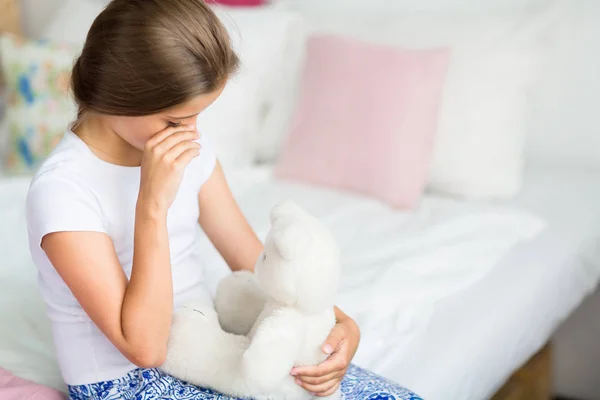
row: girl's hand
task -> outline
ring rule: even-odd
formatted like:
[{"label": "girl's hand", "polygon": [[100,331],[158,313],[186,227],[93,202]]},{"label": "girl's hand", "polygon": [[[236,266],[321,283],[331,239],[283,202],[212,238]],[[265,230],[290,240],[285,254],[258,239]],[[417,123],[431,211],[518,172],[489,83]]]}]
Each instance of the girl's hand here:
[{"label": "girl's hand", "polygon": [[141,166],[141,182],[138,203],[143,202],[146,206],[154,207],[161,212],[166,212],[173,202],[175,198],[180,185],[185,167],[190,163],[192,159],[198,156],[201,147],[196,141],[200,136],[193,124],[184,126],[169,127],[157,134],[146,143],[143,154]]},{"label": "girl's hand", "polygon": [[296,377],[296,383],[308,391],[319,397],[323,397],[331,395],[338,389],[355,354],[360,340],[360,333],[357,325],[351,318],[347,318],[336,324],[326,342],[322,347],[323,353],[330,355],[326,360],[317,366],[311,367],[297,367],[292,369],[291,375]]}]

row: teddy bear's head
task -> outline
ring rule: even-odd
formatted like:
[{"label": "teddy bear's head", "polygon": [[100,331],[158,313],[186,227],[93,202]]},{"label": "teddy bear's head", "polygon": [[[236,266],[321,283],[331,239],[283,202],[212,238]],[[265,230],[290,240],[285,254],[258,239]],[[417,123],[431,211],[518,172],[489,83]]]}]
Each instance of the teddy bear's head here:
[{"label": "teddy bear's head", "polygon": [[265,250],[257,261],[255,272],[264,291],[275,300],[286,305],[295,307],[307,312],[317,312],[333,306],[340,275],[340,250],[330,231],[316,218],[308,214],[290,200],[275,207],[271,213],[271,227],[265,242]]}]

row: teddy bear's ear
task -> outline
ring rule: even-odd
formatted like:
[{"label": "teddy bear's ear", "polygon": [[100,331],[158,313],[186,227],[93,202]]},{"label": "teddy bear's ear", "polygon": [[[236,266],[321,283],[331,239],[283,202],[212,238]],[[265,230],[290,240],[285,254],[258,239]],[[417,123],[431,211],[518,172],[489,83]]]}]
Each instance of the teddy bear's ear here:
[{"label": "teddy bear's ear", "polygon": [[291,200],[286,200],[273,207],[271,214],[271,222],[274,223],[279,219],[288,216],[298,215],[304,213],[304,212],[296,203]]},{"label": "teddy bear's ear", "polygon": [[310,239],[310,234],[305,228],[296,224],[292,224],[282,229],[277,231],[273,238],[273,242],[279,253],[285,260],[291,260],[299,256],[306,248]]}]

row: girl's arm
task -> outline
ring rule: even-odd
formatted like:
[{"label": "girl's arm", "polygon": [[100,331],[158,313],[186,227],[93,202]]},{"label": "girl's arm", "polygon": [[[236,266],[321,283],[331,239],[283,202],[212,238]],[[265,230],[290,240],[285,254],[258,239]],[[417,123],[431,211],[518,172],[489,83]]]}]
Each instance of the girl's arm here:
[{"label": "girl's arm", "polygon": [[142,367],[158,367],[164,362],[172,318],[173,306],[172,281],[167,223],[167,211],[174,200],[187,164],[199,154],[199,145],[193,141],[200,137],[193,126],[165,129],[149,140],[145,147],[142,160],[140,189],[136,207],[132,272],[129,282],[116,254],[111,238],[103,232],[56,232],[45,235],[42,239],[41,245],[52,264],[90,318],[123,355],[136,365]]},{"label": "girl's arm", "polygon": [[105,233],[85,232],[63,232],[51,233],[43,238],[42,247],[55,268],[90,318],[124,356],[137,366],[147,368],[157,367],[163,363],[166,355],[166,346],[171,322],[173,302],[171,272],[165,213],[151,211],[139,206],[136,214],[134,256],[131,278],[129,282],[117,257],[111,239]]},{"label": "girl's arm", "polygon": [[234,198],[227,183],[221,167],[218,163],[211,176],[201,189],[198,198],[200,210],[199,223],[215,247],[233,271],[246,270],[253,271],[256,261],[263,250],[263,246],[241,211]]}]

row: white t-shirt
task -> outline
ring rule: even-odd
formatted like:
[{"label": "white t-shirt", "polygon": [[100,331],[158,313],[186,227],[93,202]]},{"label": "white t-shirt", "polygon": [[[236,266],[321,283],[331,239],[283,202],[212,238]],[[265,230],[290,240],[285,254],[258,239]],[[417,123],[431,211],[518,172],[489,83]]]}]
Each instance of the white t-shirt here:
[{"label": "white t-shirt", "polygon": [[[140,181],[140,167],[125,167],[107,163],[96,157],[83,141],[69,130],[35,175],[28,193],[26,208],[30,249],[33,260],[39,271],[39,284],[52,324],[57,357],[65,382],[70,385],[81,385],[120,378],[136,367],[121,354],[88,317],[57,272],[40,246],[42,238],[49,233],[63,231],[89,231],[106,233],[112,240],[119,260],[128,278],[131,274],[133,253],[135,209]],[[199,227],[198,191],[211,175],[216,163],[216,156],[210,144],[203,136],[201,154],[188,165],[175,200],[168,212],[167,223],[173,279],[175,306],[192,299],[211,301],[210,292],[203,283],[202,263],[195,250]]]}]

